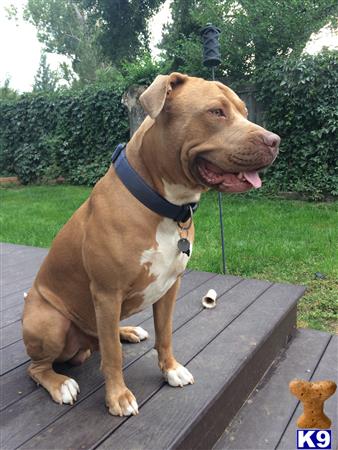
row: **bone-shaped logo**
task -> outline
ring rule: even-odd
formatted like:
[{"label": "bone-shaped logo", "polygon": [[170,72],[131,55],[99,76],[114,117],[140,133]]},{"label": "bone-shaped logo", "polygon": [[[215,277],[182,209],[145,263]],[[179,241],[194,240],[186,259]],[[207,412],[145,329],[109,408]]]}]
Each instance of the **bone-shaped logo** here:
[{"label": "bone-shaped logo", "polygon": [[309,381],[294,379],[289,384],[289,388],[292,394],[296,396],[303,405],[304,411],[297,421],[297,427],[306,429],[310,428],[327,429],[331,427],[331,420],[324,414],[324,403],[329,397],[333,395],[336,390],[337,384],[333,381],[328,380],[313,382],[307,382]]}]

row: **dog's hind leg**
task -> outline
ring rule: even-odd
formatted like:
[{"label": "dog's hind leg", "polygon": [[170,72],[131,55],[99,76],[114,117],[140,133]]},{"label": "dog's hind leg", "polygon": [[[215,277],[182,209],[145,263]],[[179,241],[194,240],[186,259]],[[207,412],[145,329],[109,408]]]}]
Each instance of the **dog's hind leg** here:
[{"label": "dog's hind leg", "polygon": [[81,365],[82,364],[90,357],[92,352],[91,351],[90,349],[84,350],[80,349],[71,359],[70,358],[67,362],[75,366]]},{"label": "dog's hind leg", "polygon": [[121,341],[125,341],[133,343],[139,343],[139,342],[148,338],[148,332],[141,327],[126,326],[124,327],[120,327],[119,331],[120,333],[120,339]]},{"label": "dog's hind leg", "polygon": [[28,369],[29,374],[33,380],[44,387],[50,394],[54,401],[61,404],[64,403],[73,404],[77,397],[79,391],[79,387],[75,380],[66,376],[56,373],[53,369],[52,365],[55,360],[65,360],[70,358],[64,357],[66,340],[68,331],[71,325],[71,322],[42,298],[33,286],[25,300],[23,319],[23,336],[26,350],[32,361]]}]

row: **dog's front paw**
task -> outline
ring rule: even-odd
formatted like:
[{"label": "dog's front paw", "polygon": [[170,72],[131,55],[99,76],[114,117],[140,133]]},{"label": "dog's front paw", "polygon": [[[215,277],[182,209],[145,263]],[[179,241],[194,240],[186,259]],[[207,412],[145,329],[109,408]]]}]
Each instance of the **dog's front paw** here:
[{"label": "dog's front paw", "polygon": [[125,326],[127,327],[120,327],[120,340],[125,341],[133,343],[138,343],[148,338],[149,336],[148,332],[141,327],[137,326],[139,327]]},{"label": "dog's front paw", "polygon": [[180,364],[177,364],[177,367],[174,369],[164,370],[163,373],[165,379],[168,383],[170,385],[176,387],[182,387],[188,384],[192,384],[194,383],[194,379],[192,375],[189,371],[189,370]]},{"label": "dog's front paw", "polygon": [[62,384],[60,389],[61,395],[61,403],[69,404],[73,405],[74,401],[78,400],[77,399],[77,395],[80,391],[79,385],[77,383],[74,379],[70,378],[69,378]]},{"label": "dog's front paw", "polygon": [[116,416],[123,416],[138,415],[138,405],[135,397],[130,390],[125,387],[125,388],[113,392],[106,395],[106,404],[109,409],[109,413]]}]

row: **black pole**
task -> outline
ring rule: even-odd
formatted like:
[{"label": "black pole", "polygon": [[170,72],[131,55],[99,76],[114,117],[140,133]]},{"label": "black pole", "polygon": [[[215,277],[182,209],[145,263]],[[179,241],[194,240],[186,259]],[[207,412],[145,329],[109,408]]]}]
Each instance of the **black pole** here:
[{"label": "black pole", "polygon": [[[212,73],[212,80],[215,80],[215,66],[219,65],[221,61],[219,39],[220,29],[210,24],[208,24],[201,30],[201,34],[203,42],[203,64],[207,67],[211,67]],[[224,233],[223,217],[222,206],[222,199],[221,194],[222,193],[218,192],[218,200],[219,214],[221,237],[222,253],[222,257],[223,273],[226,274],[226,258],[225,254]]]}]

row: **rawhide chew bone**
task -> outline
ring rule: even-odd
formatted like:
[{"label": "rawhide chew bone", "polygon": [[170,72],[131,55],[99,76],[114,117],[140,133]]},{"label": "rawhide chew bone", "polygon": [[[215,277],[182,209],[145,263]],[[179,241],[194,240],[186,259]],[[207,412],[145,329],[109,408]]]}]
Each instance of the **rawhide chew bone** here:
[{"label": "rawhide chew bone", "polygon": [[304,413],[297,419],[297,427],[306,429],[310,428],[327,429],[331,427],[331,421],[324,413],[323,409],[325,400],[332,396],[336,390],[336,383],[332,381],[328,380],[313,382],[307,382],[309,381],[294,379],[289,384],[289,388],[291,393],[298,398],[303,405]]},{"label": "rawhide chew bone", "polygon": [[215,290],[214,289],[210,289],[207,293],[202,299],[202,304],[204,308],[210,309],[215,307],[216,306],[216,302],[217,294]]}]

